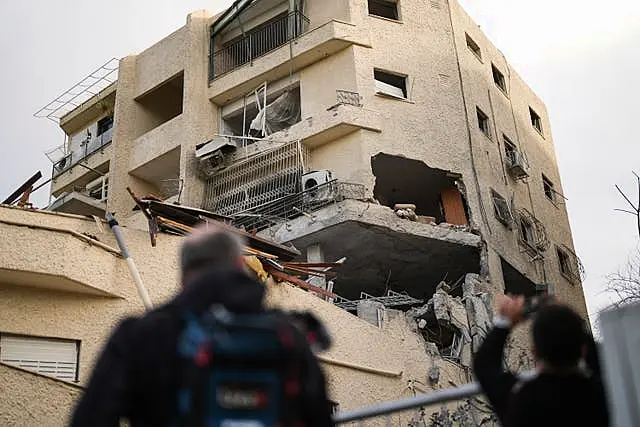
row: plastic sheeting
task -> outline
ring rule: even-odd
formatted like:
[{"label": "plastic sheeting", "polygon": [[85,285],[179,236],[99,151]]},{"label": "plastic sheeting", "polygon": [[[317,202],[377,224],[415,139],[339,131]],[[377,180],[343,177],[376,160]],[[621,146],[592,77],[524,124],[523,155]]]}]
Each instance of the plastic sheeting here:
[{"label": "plastic sheeting", "polygon": [[250,132],[259,134],[265,137],[272,134],[285,129],[300,121],[301,110],[300,105],[299,98],[295,96],[291,91],[287,91],[280,96],[261,110],[250,124]]}]

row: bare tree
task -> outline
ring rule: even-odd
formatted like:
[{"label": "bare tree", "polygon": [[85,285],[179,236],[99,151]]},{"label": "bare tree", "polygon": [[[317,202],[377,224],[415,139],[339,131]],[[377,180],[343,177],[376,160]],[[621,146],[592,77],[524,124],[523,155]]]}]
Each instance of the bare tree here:
[{"label": "bare tree", "polygon": [[[640,303],[640,247],[630,255],[626,265],[617,272],[607,276],[607,284],[603,292],[610,294],[615,297],[616,301],[611,306],[616,307],[637,303]],[[638,194],[638,203],[636,204],[631,201],[630,197],[625,194],[618,185],[614,186],[631,208],[631,210],[625,209],[615,209],[618,211],[630,214],[635,216],[637,220],[637,230],[640,237],[640,177],[636,172],[632,172],[635,176],[637,180]]]},{"label": "bare tree", "polygon": [[632,210],[620,209],[616,209],[614,210],[626,213],[636,216],[637,222],[637,226],[639,237],[640,235],[640,177],[636,172],[631,172],[636,176],[637,180],[638,194],[638,201],[637,205],[633,203],[627,195],[622,191],[618,185],[614,185],[617,190],[630,206]]},{"label": "bare tree", "polygon": [[617,300],[612,304],[615,307],[637,303],[640,303],[640,249],[636,249],[636,251],[630,256],[626,266],[621,269],[616,273],[609,275],[606,287],[604,291],[615,296]]}]

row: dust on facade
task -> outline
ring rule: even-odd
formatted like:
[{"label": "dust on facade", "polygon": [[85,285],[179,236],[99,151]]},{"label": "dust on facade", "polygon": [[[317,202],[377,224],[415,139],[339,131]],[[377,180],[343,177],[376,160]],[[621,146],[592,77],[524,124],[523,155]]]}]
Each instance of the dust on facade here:
[{"label": "dust on facade", "polygon": [[[217,17],[201,10],[188,15],[186,25],[139,54],[108,62],[35,114],[57,122],[65,134],[64,145],[47,153],[53,164],[50,205],[44,210],[0,207],[1,244],[0,350],[3,397],[0,409],[2,425],[63,423],[111,327],[124,316],[143,311],[142,303],[108,228],[101,219],[108,211],[116,214],[154,304],[177,292],[176,256],[181,236],[199,222],[223,222],[263,244],[249,248],[268,287],[270,305],[313,310],[327,322],[337,343],[322,359],[327,372],[331,397],[342,410],[471,381],[471,357],[491,324],[493,296],[505,292],[525,294],[551,292],[586,316],[579,259],[575,255],[546,108],[455,0],[239,0]],[[394,425],[465,416],[472,426],[491,419],[491,412],[483,401],[469,401],[431,411],[393,416]],[[524,370],[530,363],[524,333],[511,342],[510,364]],[[283,261],[267,252],[274,248],[290,255]]]}]

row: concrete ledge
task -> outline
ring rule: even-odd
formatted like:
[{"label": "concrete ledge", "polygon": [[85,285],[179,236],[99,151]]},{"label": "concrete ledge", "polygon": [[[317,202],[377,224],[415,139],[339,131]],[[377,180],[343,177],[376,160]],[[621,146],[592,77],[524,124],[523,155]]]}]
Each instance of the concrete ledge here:
[{"label": "concrete ledge", "polygon": [[142,135],[133,141],[131,149],[131,154],[129,162],[129,172],[140,167],[177,147],[180,147],[184,140],[184,126],[183,113]]},{"label": "concrete ledge", "polygon": [[377,204],[354,200],[345,200],[331,205],[312,213],[311,217],[301,216],[283,224],[261,232],[264,237],[271,238],[280,243],[285,243],[342,223],[350,221],[360,222],[426,238],[439,240],[471,247],[479,248],[481,243],[480,236],[467,232],[439,226],[409,221],[396,216],[391,208]]},{"label": "concrete ledge", "polygon": [[269,136],[269,140],[302,140],[304,144],[312,148],[320,146],[345,136],[359,130],[367,130],[378,133],[382,131],[380,125],[381,121],[378,113],[355,106],[349,105],[339,105],[329,110],[305,119],[291,127],[287,129]]},{"label": "concrete ledge", "polygon": [[244,65],[213,80],[209,87],[209,98],[216,104],[220,106],[247,93],[266,81],[275,81],[289,74],[290,70],[290,61],[292,57],[294,70],[299,70],[338,52],[352,45],[371,46],[368,33],[364,32],[354,25],[340,21],[332,20],[325,24],[309,31],[294,41],[291,53],[288,43],[262,57],[255,59],[253,63]]},{"label": "concrete ledge", "polygon": [[121,297],[116,288],[115,272],[117,264],[121,259],[119,251],[103,243],[94,240],[78,232],[33,224],[24,224],[0,220],[0,233],[3,237],[0,241],[0,282],[10,285],[36,287],[83,294],[107,297]]}]

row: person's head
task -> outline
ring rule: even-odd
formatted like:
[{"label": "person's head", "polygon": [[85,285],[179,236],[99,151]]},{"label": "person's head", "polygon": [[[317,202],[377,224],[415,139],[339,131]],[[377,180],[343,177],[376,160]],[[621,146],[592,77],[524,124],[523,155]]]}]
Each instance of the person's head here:
[{"label": "person's head", "polygon": [[237,235],[218,227],[209,226],[198,228],[184,240],[180,252],[180,259],[181,275],[183,284],[189,279],[209,270],[215,269],[244,271],[243,252],[244,241],[241,237]]},{"label": "person's head", "polygon": [[540,308],[533,321],[532,331],[534,352],[537,360],[542,363],[545,368],[558,369],[569,369],[577,367],[585,349],[586,341],[586,328],[583,320],[577,313],[567,306],[557,303],[553,303]]}]

